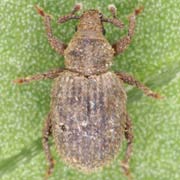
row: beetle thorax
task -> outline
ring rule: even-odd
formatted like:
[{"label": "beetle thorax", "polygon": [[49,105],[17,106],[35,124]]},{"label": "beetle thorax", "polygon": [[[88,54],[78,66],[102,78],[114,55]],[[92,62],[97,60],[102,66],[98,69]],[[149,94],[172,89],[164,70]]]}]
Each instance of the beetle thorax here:
[{"label": "beetle thorax", "polygon": [[85,75],[97,74],[106,71],[111,66],[113,57],[114,51],[109,43],[105,38],[102,33],[103,27],[100,16],[99,12],[96,10],[90,10],[85,12],[84,12],[82,16],[80,18],[80,22],[79,22],[77,31],[72,39],[69,44],[64,53],[65,59],[65,64],[66,68],[82,73]]}]

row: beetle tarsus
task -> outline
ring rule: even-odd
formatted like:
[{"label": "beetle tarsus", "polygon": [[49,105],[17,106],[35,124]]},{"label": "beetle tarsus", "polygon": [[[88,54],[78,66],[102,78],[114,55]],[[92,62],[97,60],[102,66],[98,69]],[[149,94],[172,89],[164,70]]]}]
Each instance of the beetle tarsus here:
[{"label": "beetle tarsus", "polygon": [[34,6],[38,14],[42,16],[45,16],[44,10],[40,7],[37,5]]},{"label": "beetle tarsus", "polygon": [[48,179],[48,177],[52,174],[54,167],[55,162],[52,156],[50,149],[49,141],[49,137],[50,137],[52,133],[51,128],[52,124],[51,126],[51,114],[49,113],[47,118],[46,118],[43,130],[43,136],[42,141],[43,147],[47,161],[48,161],[48,169],[47,169],[45,178]]},{"label": "beetle tarsus", "polygon": [[130,171],[129,164],[127,162],[123,161],[121,163],[121,167],[125,176],[129,179],[127,180],[132,180],[133,179]]},{"label": "beetle tarsus", "polygon": [[43,179],[48,180],[49,176],[51,176],[53,172],[55,163],[55,160],[53,159],[52,158],[46,172],[45,177],[45,178]]},{"label": "beetle tarsus", "polygon": [[166,97],[159,95],[161,94],[159,94],[155,92],[151,91],[147,93],[147,96],[157,99],[164,99]]},{"label": "beetle tarsus", "polygon": [[18,84],[29,83],[33,81],[48,79],[53,79],[59,76],[60,73],[64,71],[64,68],[57,68],[59,69],[54,69],[44,73],[34,75],[30,76],[17,79],[12,82]]},{"label": "beetle tarsus", "polygon": [[140,7],[139,8],[135,10],[135,15],[139,15],[144,9],[144,7],[142,6]]},{"label": "beetle tarsus", "polygon": [[13,83],[17,84],[21,84],[24,83],[24,79],[22,78],[20,79],[13,80]]},{"label": "beetle tarsus", "polygon": [[131,120],[128,114],[126,113],[125,117],[126,116],[125,132],[125,137],[127,141],[127,146],[125,155],[124,159],[121,163],[121,167],[124,173],[128,178],[128,180],[131,180],[132,179],[129,166],[129,161],[131,157],[132,153],[132,149],[133,137],[133,133]]},{"label": "beetle tarsus", "polygon": [[43,17],[51,17],[49,18],[53,19],[53,16],[50,14],[44,12],[43,8],[42,8],[37,5],[34,6],[38,14]]}]

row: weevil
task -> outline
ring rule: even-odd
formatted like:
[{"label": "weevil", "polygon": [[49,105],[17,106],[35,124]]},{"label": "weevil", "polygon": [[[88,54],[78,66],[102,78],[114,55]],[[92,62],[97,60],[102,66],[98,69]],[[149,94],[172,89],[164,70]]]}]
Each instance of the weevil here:
[{"label": "weevil", "polygon": [[129,25],[128,34],[113,44],[110,44],[105,37],[103,23],[110,23],[121,29],[125,26],[116,16],[116,7],[113,5],[109,5],[109,9],[112,15],[111,19],[106,17],[102,13],[95,9],[86,10],[79,16],[76,12],[80,10],[81,5],[77,3],[69,14],[58,19],[58,23],[61,24],[73,19],[79,20],[77,30],[68,45],[59,40],[53,35],[51,25],[52,16],[44,12],[42,8],[36,6],[37,13],[43,18],[48,41],[54,50],[65,58],[65,67],[52,70],[48,72],[27,77],[15,80],[15,83],[28,83],[34,80],[50,79],[54,79],[51,96],[51,108],[44,125],[42,142],[46,158],[48,162],[47,177],[52,173],[54,166],[54,161],[50,151],[50,147],[48,143],[50,135],[53,135],[57,151],[62,159],[69,165],[80,170],[80,171],[89,173],[97,170],[108,164],[117,156],[124,137],[127,141],[127,146],[124,159],[121,164],[124,173],[130,180],[131,178],[129,167],[129,162],[132,152],[133,133],[131,120],[126,109],[126,93],[122,83],[127,83],[136,87],[143,91],[146,95],[158,99],[162,97],[159,94],[154,92],[130,75],[122,72],[115,72],[109,71],[113,61],[113,57],[123,52],[131,42],[134,34],[137,15],[142,11],[142,8],[137,9],[128,17],[129,21]]}]

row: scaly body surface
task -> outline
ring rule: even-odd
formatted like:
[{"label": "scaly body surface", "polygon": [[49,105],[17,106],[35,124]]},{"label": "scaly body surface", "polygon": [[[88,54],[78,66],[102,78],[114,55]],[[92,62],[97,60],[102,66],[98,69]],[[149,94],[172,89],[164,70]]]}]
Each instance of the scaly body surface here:
[{"label": "scaly body surface", "polygon": [[112,160],[118,154],[124,134],[125,124],[125,114],[126,96],[122,84],[114,73],[109,72],[99,75],[90,75],[88,78],[71,72],[63,72],[55,81],[55,82],[52,94],[51,109],[52,128],[56,146],[62,158],[68,163],[84,171],[91,171],[103,166]]}]

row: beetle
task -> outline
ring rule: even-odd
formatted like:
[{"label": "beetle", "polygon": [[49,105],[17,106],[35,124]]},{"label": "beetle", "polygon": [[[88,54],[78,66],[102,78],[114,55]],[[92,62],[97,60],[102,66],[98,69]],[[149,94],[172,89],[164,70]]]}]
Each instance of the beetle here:
[{"label": "beetle", "polygon": [[158,99],[162,97],[159,94],[154,92],[130,75],[126,73],[118,72],[113,72],[109,70],[113,61],[113,57],[123,52],[131,42],[134,33],[137,15],[141,12],[143,8],[136,9],[129,17],[129,27],[127,35],[113,44],[110,44],[103,35],[104,31],[103,22],[110,23],[121,29],[125,26],[116,16],[116,8],[113,4],[108,6],[113,18],[106,18],[102,13],[95,9],[91,9],[83,12],[80,16],[75,13],[81,9],[81,4],[76,4],[73,9],[69,14],[58,19],[58,23],[61,24],[69,20],[74,19],[79,20],[77,30],[68,45],[57,39],[52,32],[51,25],[52,16],[44,12],[44,10],[36,5],[36,10],[43,19],[48,40],[53,49],[65,58],[65,67],[52,70],[48,72],[18,79],[14,82],[19,84],[28,83],[34,80],[50,79],[54,79],[51,96],[51,108],[44,125],[42,142],[48,164],[47,177],[52,173],[54,165],[54,161],[50,151],[50,147],[48,143],[50,135],[53,135],[56,147],[62,159],[69,165],[80,170],[80,171],[89,173],[97,170],[108,164],[117,156],[124,137],[127,141],[127,147],[124,159],[121,164],[123,171],[128,178],[131,179],[129,167],[129,162],[132,152],[133,133],[131,120],[126,109],[126,93],[123,86],[123,82],[135,86],[144,92],[148,96]]}]

